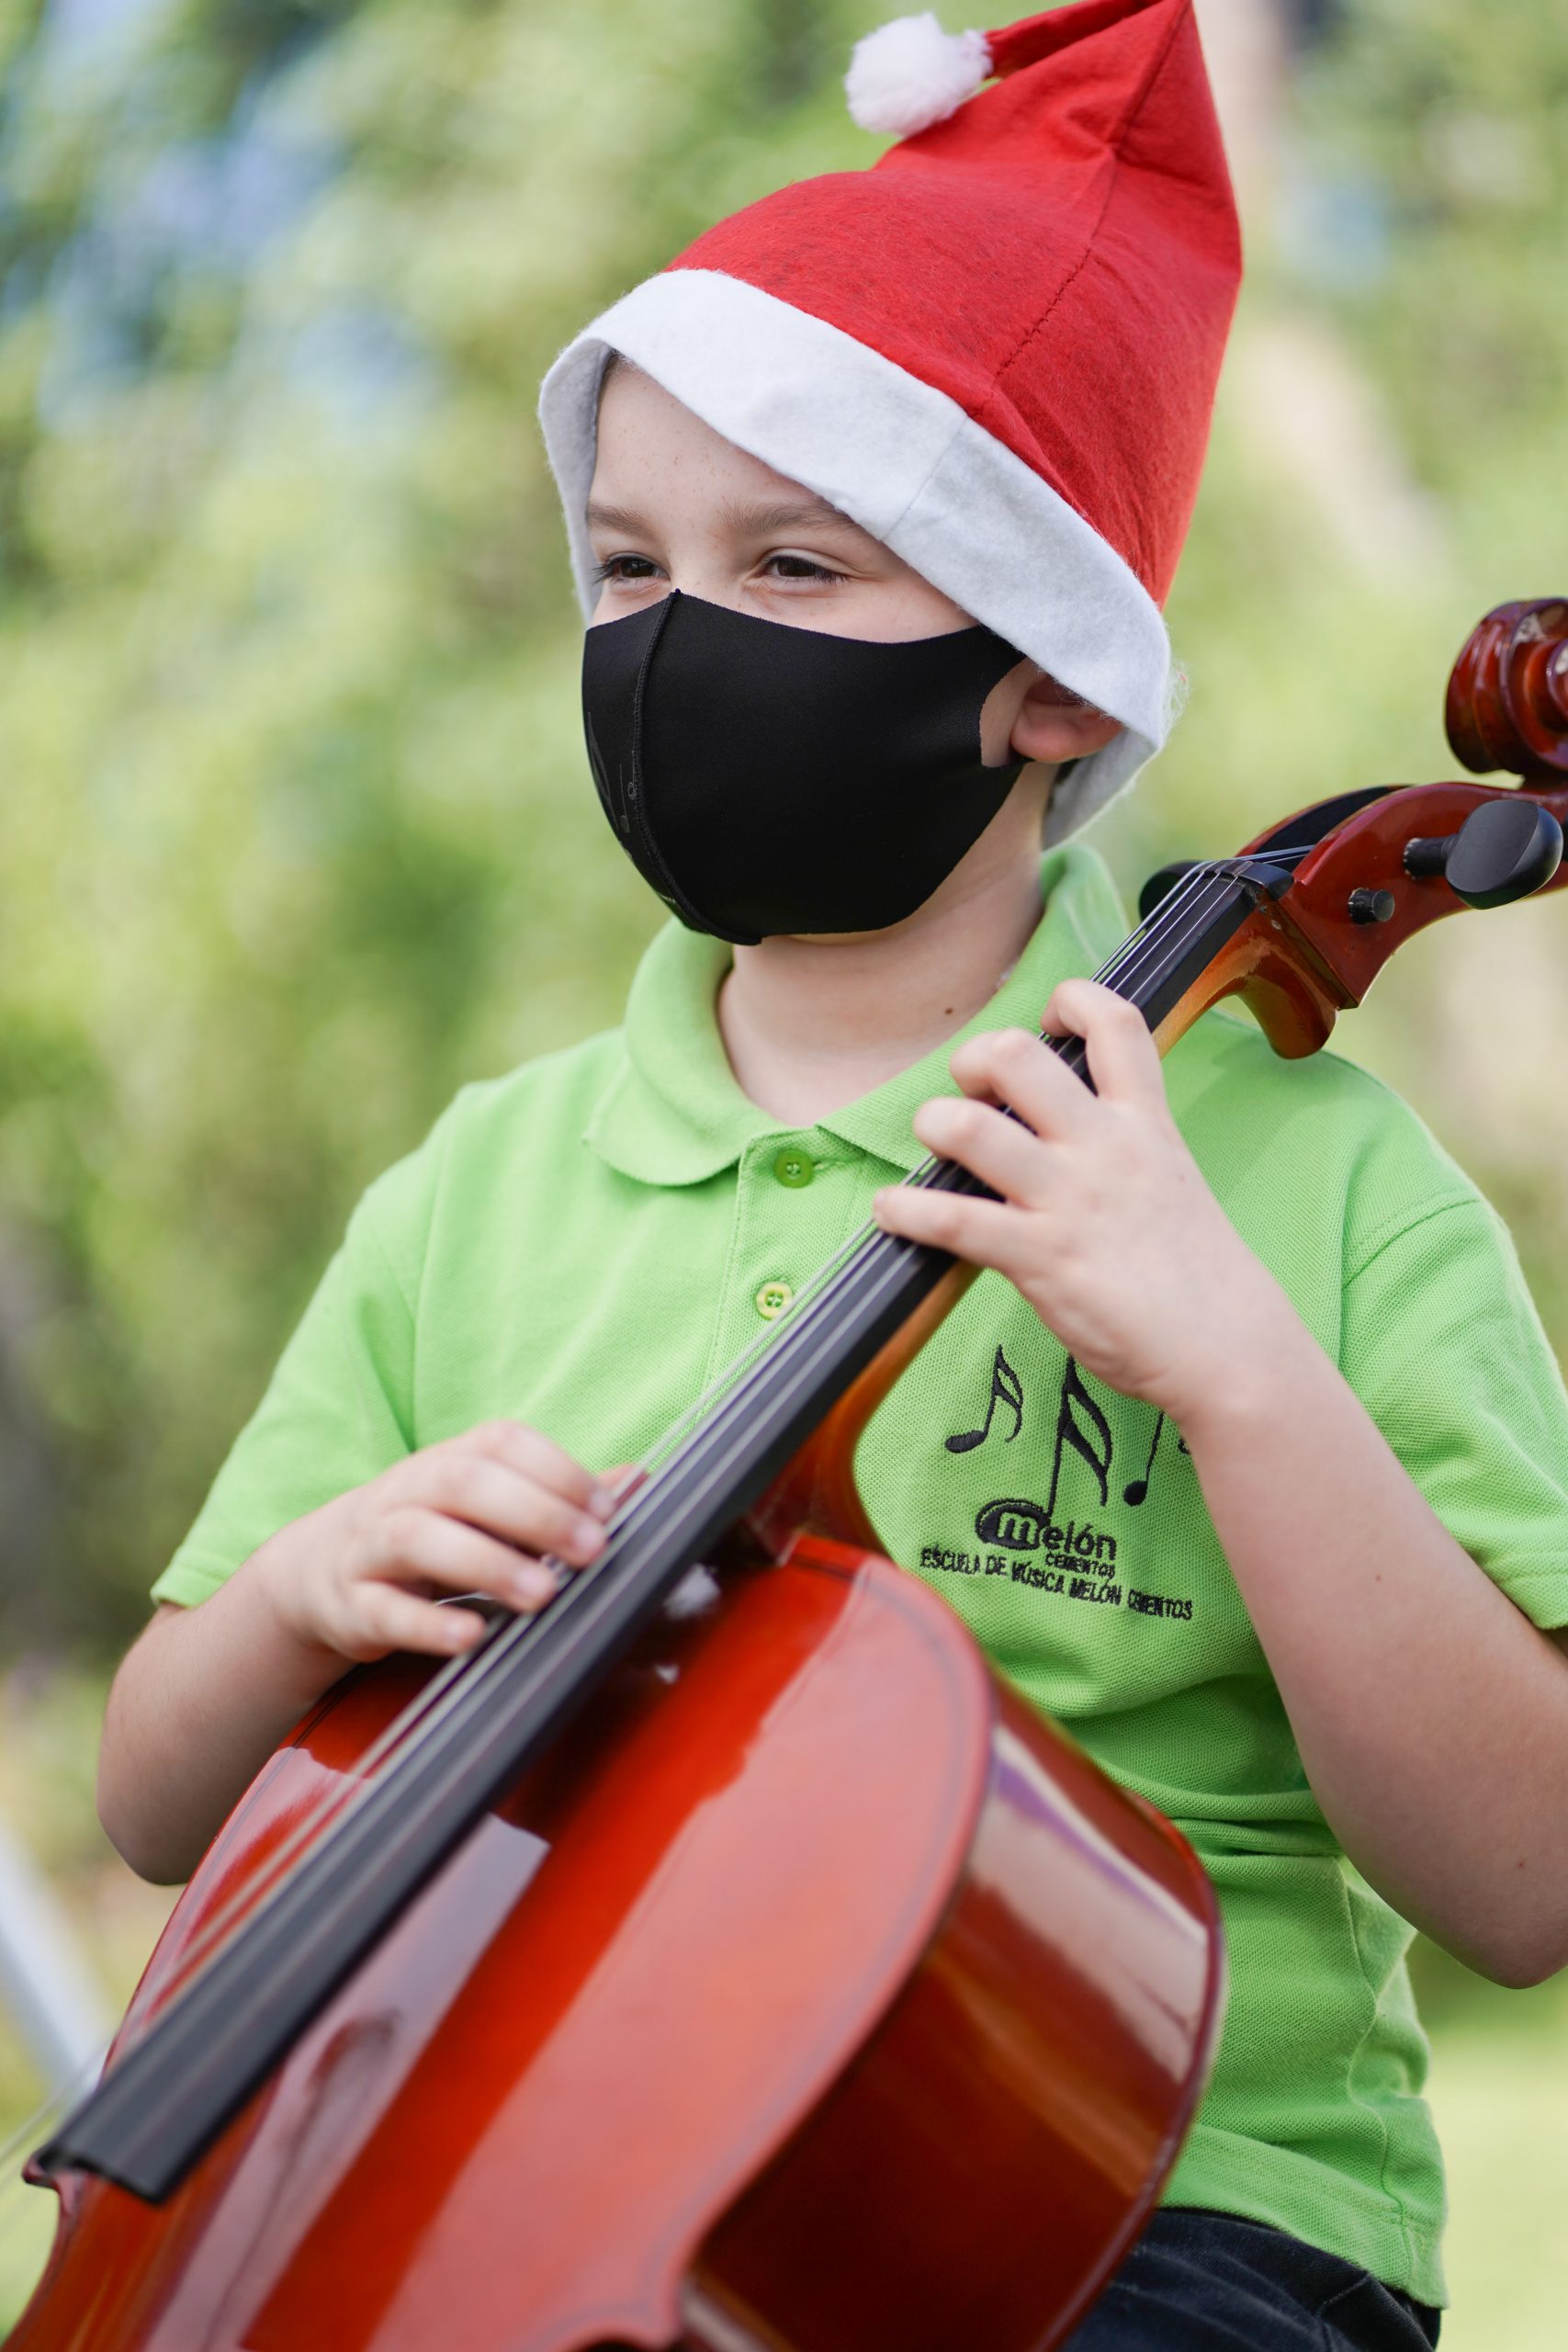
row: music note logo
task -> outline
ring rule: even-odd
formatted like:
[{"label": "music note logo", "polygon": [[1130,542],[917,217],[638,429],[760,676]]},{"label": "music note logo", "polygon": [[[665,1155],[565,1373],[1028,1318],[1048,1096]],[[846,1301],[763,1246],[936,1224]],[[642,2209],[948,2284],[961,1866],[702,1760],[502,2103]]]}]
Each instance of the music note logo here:
[{"label": "music note logo", "polygon": [[1156,1419],[1143,1476],[1130,1482],[1123,1487],[1123,1498],[1126,1503],[1135,1507],[1141,1505],[1146,1498],[1153,1469],[1165,1423],[1166,1418],[1162,1410]]},{"label": "music note logo", "polygon": [[984,1421],[979,1428],[946,1437],[944,1442],[947,1450],[955,1453],[964,1453],[982,1444],[989,1434],[992,1421],[998,1403],[1007,1407],[1013,1414],[1013,1425],[1003,1442],[1011,1442],[1022,1427],[1024,1399],[1021,1383],[1006,1358],[1002,1348],[999,1344],[996,1350],[992,1369],[990,1391]]},{"label": "music note logo", "polygon": [[1054,1521],[1065,1449],[1069,1445],[1095,1474],[1101,1508],[1107,1504],[1113,1448],[1111,1428],[1103,1411],[1085,1385],[1074,1357],[1068,1356],[1060,1392],[1047,1519]]}]

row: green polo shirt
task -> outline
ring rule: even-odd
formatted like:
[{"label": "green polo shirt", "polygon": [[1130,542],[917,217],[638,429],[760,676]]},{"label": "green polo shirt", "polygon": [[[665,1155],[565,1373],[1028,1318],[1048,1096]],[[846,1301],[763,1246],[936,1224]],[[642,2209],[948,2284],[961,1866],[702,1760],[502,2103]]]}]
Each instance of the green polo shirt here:
[{"label": "green polo shirt", "polygon": [[[1007,1677],[1185,1829],[1212,1871],[1225,1917],[1232,1985],[1217,2069],[1168,2196],[1274,2223],[1430,2301],[1440,2301],[1441,2163],[1421,2092],[1427,2055],[1404,1972],[1410,1929],[1347,1865],[1307,1784],[1280,1700],[1174,1428],[1085,1376],[1005,1280],[983,1273],[869,1425],[857,1464],[865,1503],[891,1556],[940,1589]],[[742,1095],[727,1064],[713,1010],[728,950],[671,923],[653,942],[634,981],[624,1029],[461,1091],[423,1145],[370,1186],[273,1377],[155,1596],[198,1604],[275,1530],[419,1448],[502,1414],[538,1426],[593,1466],[637,1459],[864,1221],[873,1190],[917,1164],[912,1111],[950,1083],[946,1047],[810,1129],[782,1129]],[[1500,1221],[1413,1114],[1373,1079],[1331,1056],[1281,1063],[1246,1021],[1223,1011],[1201,1021],[1167,1064],[1173,1107],[1199,1163],[1244,1238],[1275,1273],[1456,1538],[1537,1623],[1568,1622],[1568,1402]],[[1037,1021],[1055,982],[1097,968],[1124,935],[1124,918],[1100,858],[1077,844],[1046,857],[1044,916],[1016,968],[969,1030]]]}]

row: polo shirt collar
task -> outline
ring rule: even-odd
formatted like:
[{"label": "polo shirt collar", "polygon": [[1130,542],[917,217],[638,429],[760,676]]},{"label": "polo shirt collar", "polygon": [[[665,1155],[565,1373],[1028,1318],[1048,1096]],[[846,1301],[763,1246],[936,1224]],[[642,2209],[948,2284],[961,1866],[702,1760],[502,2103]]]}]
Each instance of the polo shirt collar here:
[{"label": "polo shirt collar", "polygon": [[[656,935],[638,966],[629,995],[619,1060],[591,1118],[584,1139],[611,1167],[640,1182],[667,1187],[699,1183],[737,1162],[756,1138],[784,1130],[742,1092],[731,1070],[717,1025],[715,999],[732,958],[728,944],[671,922]],[[998,1026],[1037,1027],[1045,1002],[1060,978],[1098,969],[1124,936],[1126,922],[1108,871],[1099,854],[1076,841],[1048,854],[1042,864],[1043,916],[1014,968],[993,997],[964,1027],[930,1055],[821,1121],[819,1131],[897,1170],[911,1170],[924,1156],[910,1123],[920,1102],[955,1090],[947,1065],[963,1038]]]}]

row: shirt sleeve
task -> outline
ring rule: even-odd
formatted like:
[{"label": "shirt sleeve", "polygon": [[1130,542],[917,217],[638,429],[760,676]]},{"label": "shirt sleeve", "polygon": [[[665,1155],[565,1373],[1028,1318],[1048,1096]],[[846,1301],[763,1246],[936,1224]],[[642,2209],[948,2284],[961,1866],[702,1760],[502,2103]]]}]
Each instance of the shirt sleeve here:
[{"label": "shirt sleeve", "polygon": [[362,1198],[253,1416],[235,1440],[191,1529],[152,1589],[153,1600],[193,1606],[206,1599],[276,1531],[386,1469],[413,1448],[412,1388],[417,1272],[411,1264],[433,1146],[428,1143],[378,1180]]},{"label": "shirt sleeve", "polygon": [[1434,1206],[1376,1244],[1349,1272],[1344,1297],[1341,1366],[1413,1479],[1458,1542],[1537,1626],[1568,1625],[1568,1396],[1505,1226],[1483,1197],[1470,1193]]}]

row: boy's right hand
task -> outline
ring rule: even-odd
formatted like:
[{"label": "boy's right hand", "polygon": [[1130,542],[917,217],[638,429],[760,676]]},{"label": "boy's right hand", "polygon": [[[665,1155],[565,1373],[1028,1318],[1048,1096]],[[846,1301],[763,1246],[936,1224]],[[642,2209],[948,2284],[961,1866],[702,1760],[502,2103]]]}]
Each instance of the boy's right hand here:
[{"label": "boy's right hand", "polygon": [[599,1554],[615,1497],[548,1438],[515,1421],[496,1419],[412,1453],[373,1479],[283,1528],[254,1554],[250,1573],[265,1580],[282,1627],[307,1648],[361,1663],[400,1650],[447,1656],[468,1649],[485,1630],[479,1612],[436,1602],[441,1592],[485,1593],[518,1613],[538,1610],[558,1589],[543,1555],[581,1567]]}]

